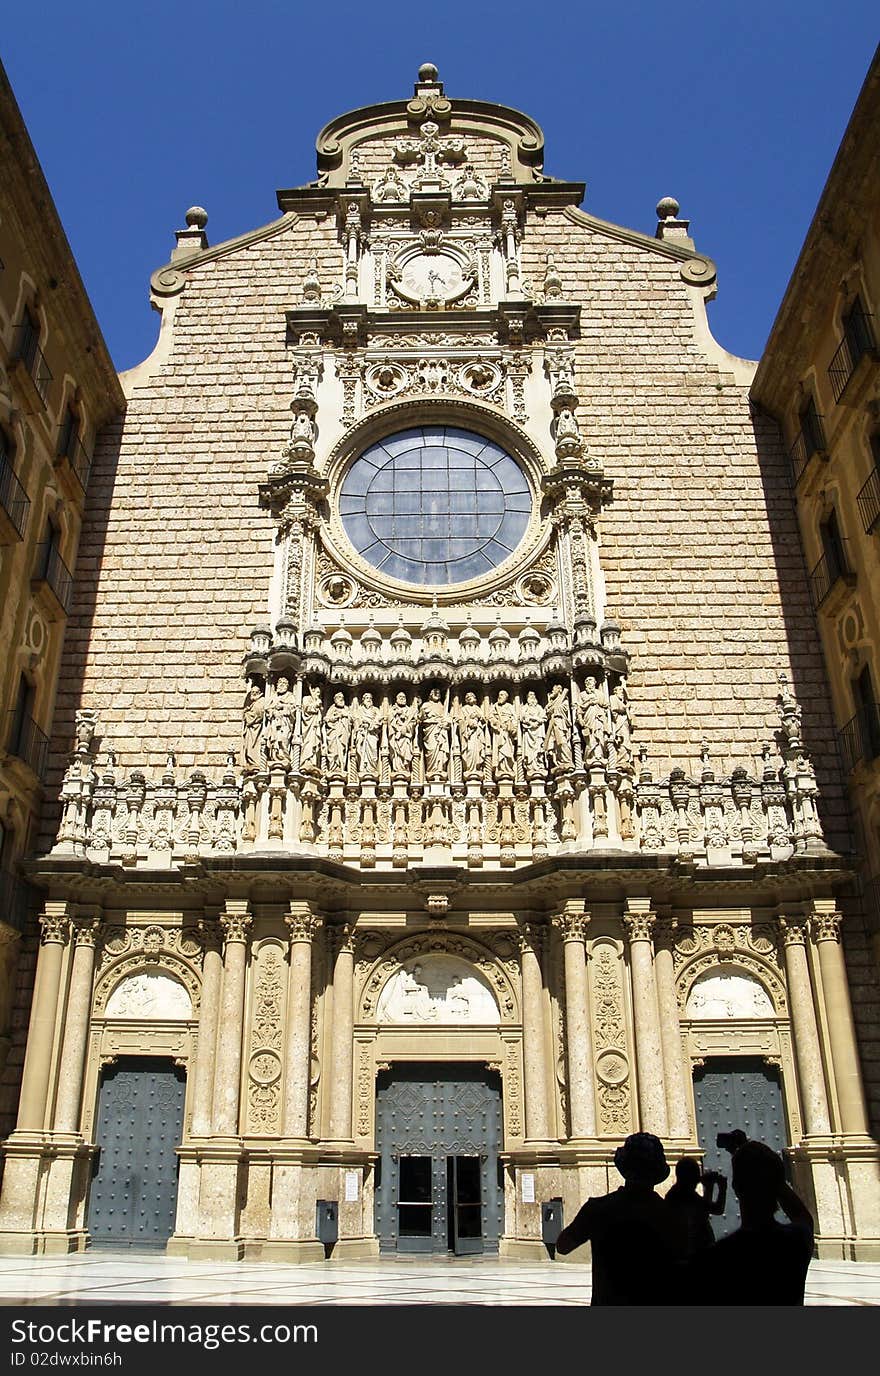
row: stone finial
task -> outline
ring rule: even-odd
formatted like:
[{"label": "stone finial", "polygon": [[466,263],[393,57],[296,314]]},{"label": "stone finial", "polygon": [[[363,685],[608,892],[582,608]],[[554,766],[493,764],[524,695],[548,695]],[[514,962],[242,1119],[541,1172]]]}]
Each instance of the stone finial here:
[{"label": "stone finial", "polygon": [[690,248],[694,247],[693,242],[689,235],[689,221],[678,219],[680,204],[674,197],[668,196],[660,199],[657,204],[656,209],[658,221],[655,237],[664,240],[674,240]]},{"label": "stone finial", "polygon": [[659,200],[656,207],[656,211],[658,218],[662,221],[670,218],[675,219],[678,215],[680,207],[679,203],[674,197],[666,196]]},{"label": "stone finial", "polygon": [[185,215],[185,221],[188,227],[192,229],[204,230],[208,220],[208,213],[202,206],[191,206],[187,211]]},{"label": "stone finial", "polygon": [[208,247],[208,240],[204,230],[208,220],[207,210],[199,206],[191,206],[185,214],[186,228],[177,230],[175,234],[176,245],[171,255],[171,261],[202,251]]},{"label": "stone finial", "polygon": [[432,84],[438,82],[438,69],[436,65],[432,63],[424,63],[419,67],[418,74],[418,78],[419,82],[425,84],[430,83]]}]

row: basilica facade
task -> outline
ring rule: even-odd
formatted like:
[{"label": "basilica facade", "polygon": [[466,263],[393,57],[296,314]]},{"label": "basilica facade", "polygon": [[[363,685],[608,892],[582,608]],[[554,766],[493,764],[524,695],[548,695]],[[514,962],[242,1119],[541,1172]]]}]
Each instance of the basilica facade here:
[{"label": "basilica facade", "polygon": [[[659,202],[653,236],[604,222],[580,209],[585,186],[545,174],[541,129],[509,107],[448,98],[433,66],[423,66],[411,97],[341,115],[319,134],[317,180],[278,194],[280,219],[215,247],[195,206],[150,289],[162,323],[154,354],[122,378],[127,412],[102,430],[95,452],[56,714],[57,797],[28,877],[41,892],[41,937],[17,1125],[5,1143],[0,1248],[34,1253],[141,1242],[187,1256],[307,1259],[335,1255],[413,1252],[546,1257],[543,1221],[617,1185],[613,1149],[635,1129],[718,1165],[717,1133],[740,1127],[782,1149],[816,1218],[821,1256],[880,1257],[878,1162],[849,986],[865,943],[832,721],[782,443],[774,422],[748,405],[754,365],[722,350],[706,322],[717,276],[670,197]],[[877,1015],[876,986],[865,980],[856,1007],[861,1028]]]}]

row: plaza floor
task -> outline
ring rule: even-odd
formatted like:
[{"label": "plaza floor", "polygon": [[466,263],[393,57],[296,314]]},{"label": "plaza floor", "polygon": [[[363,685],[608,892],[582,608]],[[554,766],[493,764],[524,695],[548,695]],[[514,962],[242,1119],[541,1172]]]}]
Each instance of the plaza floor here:
[{"label": "plaza floor", "polygon": [[[358,1262],[329,1260],[307,1264],[191,1262],[158,1254],[101,1251],[62,1257],[25,1258],[0,1255],[0,1305],[33,1306],[152,1303],[166,1305],[381,1305],[584,1306],[590,1301],[590,1266],[571,1263],[526,1263],[487,1258],[412,1259],[384,1258]],[[880,1306],[880,1264],[813,1260],[808,1274],[805,1301],[808,1306]]]}]

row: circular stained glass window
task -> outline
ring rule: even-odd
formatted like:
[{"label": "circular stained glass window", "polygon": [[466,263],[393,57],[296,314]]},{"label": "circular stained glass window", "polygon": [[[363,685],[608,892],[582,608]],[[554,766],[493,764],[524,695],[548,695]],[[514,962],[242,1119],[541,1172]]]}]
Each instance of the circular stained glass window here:
[{"label": "circular stained glass window", "polygon": [[384,575],[413,584],[440,585],[464,582],[491,572],[515,550],[525,534],[532,507],[530,488],[520,465],[496,443],[469,431],[448,426],[426,426],[399,432],[372,445],[352,464],[342,484],[338,507],[345,532],[360,555]]}]

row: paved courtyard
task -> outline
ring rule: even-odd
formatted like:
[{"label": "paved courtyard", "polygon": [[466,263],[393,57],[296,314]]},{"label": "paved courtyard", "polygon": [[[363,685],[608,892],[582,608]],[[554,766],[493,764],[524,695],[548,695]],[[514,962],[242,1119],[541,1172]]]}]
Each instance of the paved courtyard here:
[{"label": "paved courtyard", "polygon": [[[567,1263],[528,1263],[486,1259],[379,1259],[359,1262],[330,1260],[306,1264],[193,1262],[153,1254],[98,1251],[64,1257],[29,1258],[0,1256],[0,1303],[10,1306],[155,1303],[166,1305],[385,1305],[582,1306],[590,1303],[590,1266]],[[807,1279],[806,1304],[812,1306],[880,1306],[880,1263],[813,1261]]]}]

